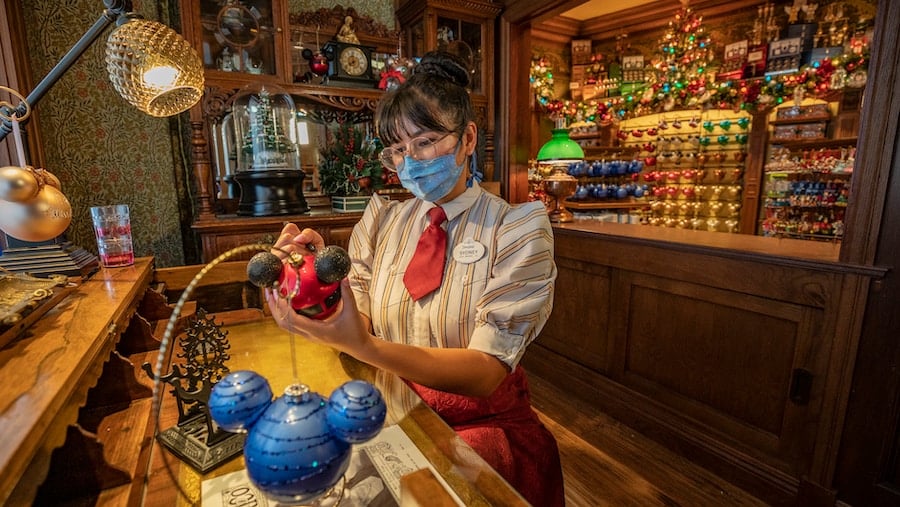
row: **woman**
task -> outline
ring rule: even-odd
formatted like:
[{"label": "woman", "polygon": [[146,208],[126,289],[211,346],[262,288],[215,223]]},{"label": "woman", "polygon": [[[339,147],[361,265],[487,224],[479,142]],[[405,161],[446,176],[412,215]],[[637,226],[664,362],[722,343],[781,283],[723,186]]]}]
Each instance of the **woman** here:
[{"label": "woman", "polygon": [[[282,326],[401,377],[485,459],[532,504],[538,506],[564,505],[562,478],[556,442],[531,409],[525,373],[518,364],[528,344],[536,337],[551,312],[555,277],[552,232],[546,212],[540,202],[513,206],[479,188],[473,159],[478,137],[473,108],[467,89],[469,72],[461,61],[449,54],[433,52],[423,57],[406,83],[384,96],[375,114],[376,129],[385,147],[381,155],[384,166],[397,172],[401,182],[416,198],[402,202],[373,197],[350,238],[351,272],[343,283],[341,310],[324,321],[315,321],[289,311],[289,303],[269,290],[268,303]],[[321,235],[288,223],[276,244],[283,249],[307,254],[306,245],[323,246]],[[413,259],[422,237],[437,238],[424,258]]]}]

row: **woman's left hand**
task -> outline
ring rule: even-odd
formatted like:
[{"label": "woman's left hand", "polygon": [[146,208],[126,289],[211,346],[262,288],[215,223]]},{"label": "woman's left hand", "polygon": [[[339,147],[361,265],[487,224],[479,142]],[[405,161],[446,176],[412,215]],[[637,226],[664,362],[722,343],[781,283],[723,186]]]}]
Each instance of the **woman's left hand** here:
[{"label": "woman's left hand", "polygon": [[353,292],[348,279],[344,278],[341,282],[341,301],[336,313],[323,320],[310,318],[298,313],[292,308],[288,299],[280,296],[274,289],[266,289],[265,294],[270,309],[277,324],[287,331],[301,335],[314,342],[327,345],[356,357],[369,345],[374,338],[368,331],[368,323],[358,310]]}]

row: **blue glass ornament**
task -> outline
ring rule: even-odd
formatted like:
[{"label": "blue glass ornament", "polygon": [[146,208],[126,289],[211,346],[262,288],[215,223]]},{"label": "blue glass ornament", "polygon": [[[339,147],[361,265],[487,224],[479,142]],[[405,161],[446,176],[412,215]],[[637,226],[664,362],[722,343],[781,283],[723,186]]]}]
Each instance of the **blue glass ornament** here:
[{"label": "blue glass ornament", "polygon": [[377,434],[383,425],[386,415],[386,406],[379,391],[367,382],[356,380],[345,383],[334,391],[330,397],[328,402],[326,419],[334,435],[348,443],[361,443],[369,440]]},{"label": "blue glass ornament", "polygon": [[212,388],[208,402],[210,415],[218,426],[227,431],[234,432],[243,432],[252,425],[268,406],[272,399],[273,393],[267,380],[255,372],[251,371],[235,371],[225,376]]}]

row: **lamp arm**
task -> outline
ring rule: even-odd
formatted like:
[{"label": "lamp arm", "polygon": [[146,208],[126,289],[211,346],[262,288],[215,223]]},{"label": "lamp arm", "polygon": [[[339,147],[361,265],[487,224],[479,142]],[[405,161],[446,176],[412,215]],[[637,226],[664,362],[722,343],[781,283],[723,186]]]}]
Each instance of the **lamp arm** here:
[{"label": "lamp arm", "polygon": [[[106,10],[39,83],[35,87],[26,98],[24,102],[19,103],[15,110],[16,116],[21,117],[25,116],[29,107],[33,109],[40,100],[71,67],[108,27],[121,16],[132,11],[132,0],[103,0]],[[12,116],[13,110],[4,106],[0,112],[0,142],[12,131]]]}]

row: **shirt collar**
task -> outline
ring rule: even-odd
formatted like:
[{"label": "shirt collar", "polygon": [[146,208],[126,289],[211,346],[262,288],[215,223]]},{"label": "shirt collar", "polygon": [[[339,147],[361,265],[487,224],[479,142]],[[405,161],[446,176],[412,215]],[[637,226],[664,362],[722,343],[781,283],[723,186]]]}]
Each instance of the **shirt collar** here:
[{"label": "shirt collar", "polygon": [[468,188],[460,195],[448,202],[440,205],[444,210],[448,221],[451,221],[474,205],[479,196],[485,191],[473,180],[472,186]]}]

